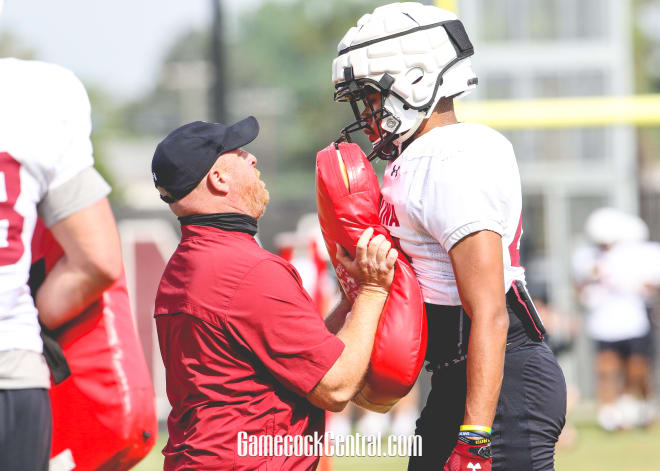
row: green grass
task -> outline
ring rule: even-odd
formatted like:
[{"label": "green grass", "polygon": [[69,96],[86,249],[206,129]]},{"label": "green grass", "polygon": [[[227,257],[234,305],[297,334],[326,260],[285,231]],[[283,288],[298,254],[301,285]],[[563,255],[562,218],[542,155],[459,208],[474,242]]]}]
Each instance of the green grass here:
[{"label": "green grass", "polygon": [[[660,447],[660,423],[648,430],[637,430],[614,433],[606,433],[590,422],[577,424],[577,439],[570,449],[562,450],[557,454],[556,471],[660,471],[660,459],[657,452]],[[398,471],[407,469],[407,458],[334,458],[332,471]],[[162,431],[157,444],[152,451],[134,470],[139,471],[153,471],[162,470],[163,460],[160,452],[166,440],[166,432]]]},{"label": "green grass", "polygon": [[578,433],[575,445],[569,449],[560,451],[557,455],[556,464],[556,470],[562,471],[660,471],[660,459],[658,455],[660,436],[660,423],[647,430],[633,430],[614,433],[608,433],[602,430],[592,423],[578,424]]}]

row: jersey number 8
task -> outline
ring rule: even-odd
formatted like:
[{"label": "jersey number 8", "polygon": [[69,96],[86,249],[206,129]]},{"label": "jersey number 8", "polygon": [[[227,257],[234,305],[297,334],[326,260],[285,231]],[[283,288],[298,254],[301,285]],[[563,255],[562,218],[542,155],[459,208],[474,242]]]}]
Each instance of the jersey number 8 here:
[{"label": "jersey number 8", "polygon": [[24,252],[24,245],[21,237],[24,219],[22,215],[15,210],[15,205],[20,194],[20,163],[13,158],[9,153],[4,152],[0,154],[0,266],[4,266],[13,264],[19,261]]}]

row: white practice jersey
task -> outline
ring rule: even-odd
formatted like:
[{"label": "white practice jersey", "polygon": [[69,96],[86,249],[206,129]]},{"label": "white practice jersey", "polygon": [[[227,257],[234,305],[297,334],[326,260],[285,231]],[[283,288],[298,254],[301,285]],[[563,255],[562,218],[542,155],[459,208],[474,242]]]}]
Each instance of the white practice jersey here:
[{"label": "white practice jersey", "polygon": [[83,86],[71,72],[58,66],[39,62],[13,59],[0,59],[0,351],[16,349],[41,352],[42,347],[36,309],[27,284],[31,260],[31,241],[37,218],[37,206],[49,192],[93,165],[92,148],[90,140],[91,125],[89,100]]},{"label": "white practice jersey", "polygon": [[487,126],[467,123],[459,123],[433,129],[412,142],[396,160],[388,163],[383,180],[380,221],[389,231],[392,236],[398,238],[402,249],[410,259],[423,293],[425,302],[440,305],[461,305],[449,254],[450,249],[465,236],[483,230],[494,231],[502,236],[505,293],[515,279],[524,281],[524,271],[519,262],[519,244],[522,231],[522,205],[520,177],[513,149],[507,138]]}]

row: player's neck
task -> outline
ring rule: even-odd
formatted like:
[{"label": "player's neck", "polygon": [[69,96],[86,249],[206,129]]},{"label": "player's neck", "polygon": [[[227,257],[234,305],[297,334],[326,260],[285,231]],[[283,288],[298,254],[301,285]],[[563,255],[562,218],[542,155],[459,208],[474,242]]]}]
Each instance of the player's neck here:
[{"label": "player's neck", "polygon": [[453,104],[453,100],[443,98],[438,104],[435,110],[430,117],[423,122],[416,134],[415,139],[423,135],[436,127],[440,127],[458,123],[455,114]]}]

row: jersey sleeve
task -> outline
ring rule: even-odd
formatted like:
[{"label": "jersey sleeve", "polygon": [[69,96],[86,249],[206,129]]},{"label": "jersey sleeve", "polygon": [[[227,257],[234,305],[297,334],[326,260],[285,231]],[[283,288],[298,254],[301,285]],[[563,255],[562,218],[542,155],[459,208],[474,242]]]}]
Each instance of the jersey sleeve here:
[{"label": "jersey sleeve", "polygon": [[520,186],[518,175],[509,164],[515,158],[509,144],[510,155],[500,159],[492,155],[457,155],[446,160],[439,159],[433,164],[422,190],[416,212],[419,224],[448,251],[458,242],[466,236],[484,230],[489,230],[504,236],[509,202],[514,184]]},{"label": "jersey sleeve", "polygon": [[60,68],[53,81],[52,86],[57,87],[52,93],[57,93],[57,98],[53,104],[56,108],[57,123],[61,137],[60,144],[47,176],[47,192],[55,189],[71,179],[85,169],[94,166],[93,154],[90,136],[92,127],[91,120],[91,106],[85,88],[78,78],[68,70]]},{"label": "jersey sleeve", "polygon": [[88,97],[83,85],[73,73],[60,67],[51,67],[52,81],[50,85],[55,88],[51,91],[55,96],[50,113],[54,125],[59,135],[58,146],[54,147],[54,155],[45,161],[46,170],[46,191],[38,206],[39,214],[48,227],[78,211],[87,207],[110,194],[110,187],[94,168],[92,145],[90,138],[91,130],[91,109]]},{"label": "jersey sleeve", "polygon": [[107,196],[110,192],[110,187],[101,175],[92,167],[88,167],[59,186],[48,191],[37,207],[39,216],[42,218],[47,227],[52,227],[56,223],[74,214]]},{"label": "jersey sleeve", "polygon": [[341,340],[329,332],[307,293],[303,289],[300,278],[292,266],[276,260],[266,260],[257,264],[239,286],[232,300],[227,320],[228,328],[237,341],[254,354],[279,382],[292,391],[304,396],[314,388],[339,357],[344,347]]}]

